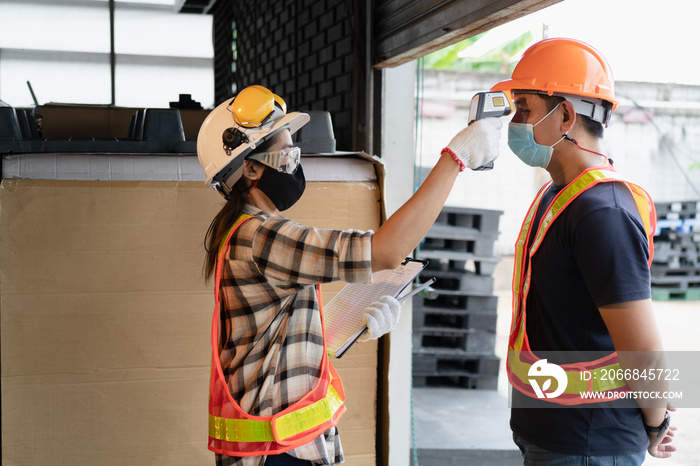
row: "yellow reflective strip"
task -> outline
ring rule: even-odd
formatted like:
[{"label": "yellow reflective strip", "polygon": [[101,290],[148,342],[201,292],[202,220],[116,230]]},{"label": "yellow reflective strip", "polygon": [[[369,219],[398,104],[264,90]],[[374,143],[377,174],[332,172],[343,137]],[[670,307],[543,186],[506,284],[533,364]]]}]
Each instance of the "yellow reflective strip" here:
[{"label": "yellow reflective strip", "polygon": [[[521,289],[521,273],[524,259],[528,233],[535,214],[546,189],[542,188],[532,203],[523,223],[515,246],[514,269],[512,291],[512,303],[513,309],[510,336],[516,331],[515,327],[520,309],[520,298],[523,287]],[[516,349],[520,350],[522,346],[523,333],[522,322],[521,323],[521,329],[518,330],[517,337]]]},{"label": "yellow reflective strip", "polygon": [[522,349],[524,339],[525,329],[525,319],[521,319],[521,323],[516,338],[514,342],[514,349],[517,351],[521,351]]},{"label": "yellow reflective strip", "polygon": [[279,417],[274,421],[279,440],[283,440],[304,432],[331,420],[336,411],[342,406],[343,402],[334,387],[330,384],[328,393],[326,397],[304,408],[299,409]]},{"label": "yellow reflective strip", "polygon": [[252,215],[243,213],[236,221],[227,232],[224,238],[224,241],[219,246],[218,254],[219,262],[222,258],[222,255],[226,246],[226,241],[231,235],[232,231],[236,229],[242,222],[248,218],[252,217]]},{"label": "yellow reflective strip", "polygon": [[[282,440],[304,432],[331,420],[338,409],[343,405],[343,401],[333,386],[329,386],[327,397],[304,408],[298,409],[280,417],[275,421],[278,437]],[[240,419],[230,419],[214,416],[209,414],[209,436],[216,439],[234,442],[267,442],[275,440],[271,421]]]},{"label": "yellow reflective strip", "polygon": [[270,421],[263,421],[243,419],[230,419],[214,416],[209,414],[209,435],[210,437],[231,442],[263,442],[274,441],[274,437]]},{"label": "yellow reflective strip", "polygon": [[653,238],[653,223],[652,212],[650,207],[651,199],[648,198],[646,194],[642,189],[635,185],[627,183],[627,185],[632,193],[639,212],[643,221],[645,230],[649,239]]},{"label": "yellow reflective strip", "polygon": [[550,207],[544,215],[540,223],[540,226],[530,251],[535,251],[543,239],[546,231],[549,225],[563,208],[577,195],[581,192],[591,183],[598,180],[611,177],[607,173],[601,170],[592,170],[585,173],[575,180],[562,192],[555,198]]},{"label": "yellow reflective strip", "polygon": [[[621,380],[610,376],[610,371],[615,371],[621,368],[618,363],[615,363],[610,365],[601,367],[590,371],[592,375],[593,383],[592,391],[599,392],[620,388],[627,385],[623,377]],[[607,370],[607,374],[603,373]]]},{"label": "yellow reflective strip", "polygon": [[[610,365],[597,368],[589,371],[592,379],[592,392],[602,392],[623,387],[627,384],[624,380],[619,380],[603,372],[616,370],[620,368],[618,362]],[[578,394],[582,392],[587,392],[590,380],[582,380],[581,369],[575,369],[566,371],[567,379],[567,386],[563,393],[572,394]],[[520,360],[517,351],[508,351],[508,361],[511,372],[521,381],[529,384],[529,372],[531,365]]]},{"label": "yellow reflective strip", "polygon": [[603,392],[623,387],[627,384],[624,380],[618,380],[614,377],[610,377],[609,371],[614,371],[620,368],[618,362],[610,365],[587,371],[590,372],[591,380],[582,380],[582,375],[581,371],[586,369],[578,369],[566,371],[568,382],[564,393],[577,394],[588,391],[589,382],[591,385],[591,392]]},{"label": "yellow reflective strip", "polygon": [[567,378],[567,386],[563,393],[570,393],[578,394],[581,392],[587,392],[588,390],[589,381],[581,380],[581,373],[578,371],[574,372],[566,372]]},{"label": "yellow reflective strip", "polygon": [[633,189],[633,195],[644,224],[645,230],[649,236],[651,229],[651,224],[648,204],[645,198],[634,192]]},{"label": "yellow reflective strip", "polygon": [[510,371],[520,380],[524,382],[528,382],[528,372],[531,365],[525,363],[520,360],[518,356],[519,352],[517,351],[508,351],[508,363]]},{"label": "yellow reflective strip", "polygon": [[[535,200],[533,202],[527,214],[517,240],[515,249],[516,257],[515,256],[516,263],[522,266],[522,262],[525,254],[525,248],[527,241],[527,237],[529,230],[531,224],[542,197],[545,189],[542,189]],[[514,276],[514,286],[513,292],[517,294],[521,290],[517,289],[520,281],[520,273],[516,273]],[[521,268],[517,271],[520,272]]]}]

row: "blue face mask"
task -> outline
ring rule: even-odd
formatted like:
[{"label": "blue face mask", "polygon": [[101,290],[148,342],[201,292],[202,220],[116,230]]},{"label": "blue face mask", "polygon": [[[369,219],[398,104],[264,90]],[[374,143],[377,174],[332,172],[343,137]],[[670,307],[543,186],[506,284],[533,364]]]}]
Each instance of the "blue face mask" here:
[{"label": "blue face mask", "polygon": [[530,166],[546,168],[550,162],[553,151],[553,147],[562,140],[564,136],[551,146],[544,146],[535,142],[534,137],[534,127],[543,121],[557,109],[559,104],[538,122],[533,125],[524,123],[509,123],[508,134],[508,144],[510,148],[521,161]]}]

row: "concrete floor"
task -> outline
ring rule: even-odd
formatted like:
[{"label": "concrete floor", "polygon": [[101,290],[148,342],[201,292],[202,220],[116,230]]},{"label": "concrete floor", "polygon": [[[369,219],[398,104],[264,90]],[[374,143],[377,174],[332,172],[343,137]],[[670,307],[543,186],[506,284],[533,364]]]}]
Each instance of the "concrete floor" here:
[{"label": "concrete floor", "polygon": [[[498,390],[474,390],[450,388],[417,388],[413,390],[415,443],[419,466],[467,464],[477,466],[501,465],[506,466],[522,464],[518,451],[512,441],[509,425],[508,385],[505,373],[505,358],[510,320],[511,293],[496,281],[496,293],[499,297],[496,353],[501,359]],[[658,324],[664,340],[665,351],[700,351],[700,339],[697,335],[700,327],[700,301],[677,301],[671,302],[653,301]],[[674,442],[678,450],[671,458],[662,460],[648,456],[645,465],[686,466],[700,465],[700,408],[682,408],[673,414],[672,423],[678,427]]]}]

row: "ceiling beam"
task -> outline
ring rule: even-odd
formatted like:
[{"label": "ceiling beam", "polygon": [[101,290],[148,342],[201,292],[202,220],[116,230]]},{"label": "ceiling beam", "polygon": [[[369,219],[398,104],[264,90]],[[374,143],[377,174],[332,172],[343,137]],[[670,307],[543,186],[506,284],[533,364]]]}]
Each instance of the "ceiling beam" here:
[{"label": "ceiling beam", "polygon": [[562,0],[436,0],[428,1],[406,0],[391,0],[378,5],[375,17],[377,22],[375,29],[377,32],[374,67],[378,69],[397,66],[411,61],[470,37],[529,14],[556,3]]},{"label": "ceiling beam", "polygon": [[176,12],[183,13],[191,13],[208,14],[213,6],[217,0],[175,0],[175,4],[174,7]]}]

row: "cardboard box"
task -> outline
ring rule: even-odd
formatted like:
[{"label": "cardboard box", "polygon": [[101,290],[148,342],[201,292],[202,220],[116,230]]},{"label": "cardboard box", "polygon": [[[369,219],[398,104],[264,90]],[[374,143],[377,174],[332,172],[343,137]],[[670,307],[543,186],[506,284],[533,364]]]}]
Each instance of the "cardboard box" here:
[{"label": "cardboard box", "polygon": [[[2,463],[9,465],[137,465],[142,464],[213,465],[213,454],[207,450],[207,408],[210,350],[209,339],[213,302],[213,287],[202,280],[203,236],[222,203],[220,196],[197,181],[119,181],[116,172],[110,181],[94,181],[5,179],[0,190],[0,297],[2,421]],[[381,167],[368,158],[347,157],[304,162],[309,181],[305,195],[287,216],[318,227],[377,229],[382,218]],[[348,466],[375,465],[377,377],[377,344],[367,343],[355,347],[343,359],[334,361],[346,385],[348,410],[339,426]],[[330,300],[343,284],[323,286],[324,301]]]}]

